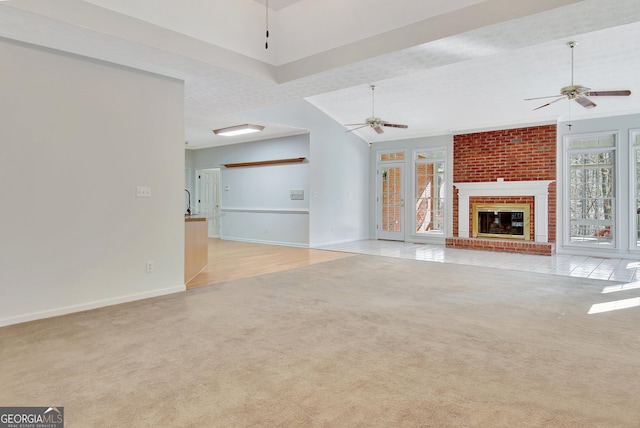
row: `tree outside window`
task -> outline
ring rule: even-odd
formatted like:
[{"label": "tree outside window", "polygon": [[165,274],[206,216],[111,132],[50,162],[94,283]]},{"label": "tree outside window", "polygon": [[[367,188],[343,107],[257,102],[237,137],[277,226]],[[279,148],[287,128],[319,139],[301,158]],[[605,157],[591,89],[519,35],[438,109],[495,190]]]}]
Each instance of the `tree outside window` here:
[{"label": "tree outside window", "polygon": [[569,169],[569,197],[570,223],[569,232],[571,244],[614,246],[615,233],[615,153],[613,135],[604,138],[590,139],[579,139],[571,141],[568,155]]}]

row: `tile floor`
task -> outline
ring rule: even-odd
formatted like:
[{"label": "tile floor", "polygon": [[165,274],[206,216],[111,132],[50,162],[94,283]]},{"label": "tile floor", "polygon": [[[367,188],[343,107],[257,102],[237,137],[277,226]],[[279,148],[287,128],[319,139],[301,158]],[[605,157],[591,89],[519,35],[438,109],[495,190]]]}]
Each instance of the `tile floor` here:
[{"label": "tile floor", "polygon": [[419,244],[393,241],[373,240],[365,240],[320,247],[320,249],[421,260],[427,261],[481,266],[575,277],[625,282],[640,282],[640,260],[567,255],[544,256],[495,252],[448,248],[442,245],[432,244]]}]

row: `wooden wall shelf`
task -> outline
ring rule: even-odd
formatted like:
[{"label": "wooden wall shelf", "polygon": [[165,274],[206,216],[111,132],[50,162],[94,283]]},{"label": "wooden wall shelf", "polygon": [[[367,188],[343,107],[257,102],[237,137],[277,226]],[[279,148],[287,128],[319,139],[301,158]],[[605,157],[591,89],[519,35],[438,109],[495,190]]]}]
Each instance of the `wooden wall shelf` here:
[{"label": "wooden wall shelf", "polygon": [[271,165],[280,164],[297,163],[301,163],[307,158],[303,157],[295,158],[280,159],[261,161],[248,162],[223,164],[224,167],[228,168],[249,167]]}]

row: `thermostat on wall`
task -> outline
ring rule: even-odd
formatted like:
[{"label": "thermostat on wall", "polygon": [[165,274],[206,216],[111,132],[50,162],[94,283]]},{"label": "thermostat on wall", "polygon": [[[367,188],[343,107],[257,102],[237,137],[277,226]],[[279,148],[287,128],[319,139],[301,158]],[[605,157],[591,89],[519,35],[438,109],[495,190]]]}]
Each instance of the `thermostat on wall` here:
[{"label": "thermostat on wall", "polygon": [[290,190],[290,199],[293,200],[304,200],[304,190]]}]

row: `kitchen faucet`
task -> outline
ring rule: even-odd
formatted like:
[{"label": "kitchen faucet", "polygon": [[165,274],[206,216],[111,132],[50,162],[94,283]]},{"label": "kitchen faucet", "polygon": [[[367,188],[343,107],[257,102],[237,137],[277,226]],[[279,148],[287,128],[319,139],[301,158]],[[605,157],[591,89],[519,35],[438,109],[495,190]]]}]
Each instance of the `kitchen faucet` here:
[{"label": "kitchen faucet", "polygon": [[187,215],[191,215],[191,201],[190,203],[191,198],[191,194],[189,190],[185,188],[186,193],[187,191],[188,196],[188,200]]}]

